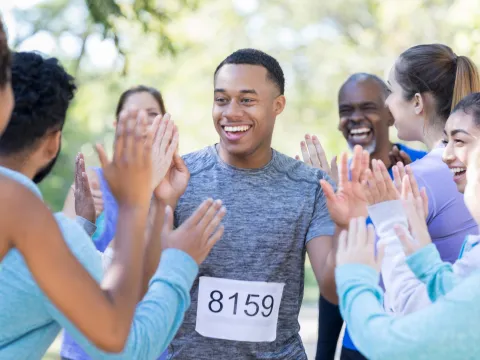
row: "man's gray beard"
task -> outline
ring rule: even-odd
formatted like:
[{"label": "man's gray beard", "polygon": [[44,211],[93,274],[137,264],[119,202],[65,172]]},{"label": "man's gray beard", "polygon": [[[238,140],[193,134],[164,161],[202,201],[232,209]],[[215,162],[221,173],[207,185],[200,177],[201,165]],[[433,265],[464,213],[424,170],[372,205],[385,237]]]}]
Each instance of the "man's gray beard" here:
[{"label": "man's gray beard", "polygon": [[[365,150],[370,154],[371,154],[375,151],[376,147],[376,141],[374,138],[373,140],[368,146],[364,147],[363,146],[363,150]],[[350,149],[353,153],[353,149],[355,147],[351,145],[351,143],[348,143]]]}]

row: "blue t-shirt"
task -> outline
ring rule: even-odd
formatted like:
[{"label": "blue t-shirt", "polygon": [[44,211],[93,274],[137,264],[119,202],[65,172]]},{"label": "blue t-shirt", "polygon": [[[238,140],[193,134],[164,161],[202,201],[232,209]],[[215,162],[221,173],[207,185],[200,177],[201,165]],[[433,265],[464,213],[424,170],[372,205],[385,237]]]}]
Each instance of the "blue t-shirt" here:
[{"label": "blue t-shirt", "polygon": [[[413,162],[424,157],[427,153],[423,151],[412,149],[402,144],[396,144],[400,151],[403,151],[408,154],[412,161]],[[346,328],[345,331],[343,342],[343,347],[347,348],[351,350],[357,350],[355,346],[352,341],[348,332],[348,328]],[[392,169],[391,167],[388,171],[391,177],[393,178],[393,174]],[[367,224],[372,224],[371,218],[367,218]]]}]

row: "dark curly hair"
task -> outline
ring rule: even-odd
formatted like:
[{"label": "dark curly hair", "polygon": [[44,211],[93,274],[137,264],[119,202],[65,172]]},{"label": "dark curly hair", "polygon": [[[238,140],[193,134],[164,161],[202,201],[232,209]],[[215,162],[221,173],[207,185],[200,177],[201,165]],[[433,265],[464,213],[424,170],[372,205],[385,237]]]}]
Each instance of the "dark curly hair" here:
[{"label": "dark curly hair", "polygon": [[6,33],[3,24],[1,17],[0,18],[0,88],[4,88],[10,81],[11,77],[10,70],[11,72],[11,54],[8,45]]},{"label": "dark curly hair", "polygon": [[267,71],[267,78],[273,82],[278,88],[282,96],[284,94],[285,84],[285,80],[283,71],[277,60],[271,56],[259,50],[253,49],[240,49],[230,55],[220,63],[215,71],[214,76],[215,77],[220,69],[225,65],[229,64],[246,65],[256,65],[264,67]]},{"label": "dark curly hair", "polygon": [[12,55],[12,86],[15,100],[15,104],[10,121],[0,141],[0,154],[7,155],[33,150],[33,146],[48,133],[55,131],[62,130],[65,120],[68,107],[76,89],[74,78],[67,73],[56,58],[45,58],[35,52],[19,52]]}]

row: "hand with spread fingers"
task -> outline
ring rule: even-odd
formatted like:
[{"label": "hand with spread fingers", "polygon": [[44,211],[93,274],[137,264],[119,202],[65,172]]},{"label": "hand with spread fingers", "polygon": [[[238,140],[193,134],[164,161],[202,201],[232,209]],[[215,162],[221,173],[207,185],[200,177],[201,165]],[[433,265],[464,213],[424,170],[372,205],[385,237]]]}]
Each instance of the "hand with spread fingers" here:
[{"label": "hand with spread fingers", "polygon": [[85,163],[83,154],[79,153],[76,158],[75,180],[74,189],[75,207],[75,211],[76,215],[84,218],[94,224],[96,220],[96,211],[94,203],[94,199],[91,192],[87,175],[85,169]]},{"label": "hand with spread fingers", "polygon": [[408,219],[410,235],[404,227],[400,226],[395,226],[395,231],[402,244],[404,251],[407,256],[410,255],[424,247],[432,243],[432,242],[425,219],[425,208],[423,200],[421,196],[414,198],[412,194],[409,194],[408,199],[404,200],[403,201],[404,208]]},{"label": "hand with spread fingers", "polygon": [[114,146],[114,153],[112,161],[109,161],[103,146],[97,144],[96,148],[103,171],[104,176],[107,181],[112,193],[119,203],[127,205],[138,206],[149,206],[152,193],[153,166],[152,161],[152,146],[154,137],[157,132],[159,123],[154,121],[154,126],[148,128],[147,113],[142,110],[129,109],[122,112],[119,117],[119,121],[116,130],[116,136]]},{"label": "hand with spread fingers", "polygon": [[223,236],[224,228],[220,223],[226,213],[226,209],[222,205],[220,200],[213,201],[211,198],[203,202],[191,216],[176,229],[173,229],[173,212],[171,207],[167,206],[165,213],[165,218],[161,236],[163,249],[172,248],[180,249],[190,255],[199,265],[205,260],[213,246]]},{"label": "hand with spread fingers", "polygon": [[409,200],[411,197],[416,203],[417,201],[422,204],[423,211],[422,213],[425,220],[428,215],[428,197],[425,188],[419,189],[418,184],[415,179],[411,170],[407,166],[407,175],[404,176],[402,180],[401,199],[405,201]]},{"label": "hand with spread fingers", "polygon": [[363,217],[357,217],[350,220],[348,231],[344,230],[341,233],[339,237],[339,243],[336,258],[336,265],[339,266],[346,264],[363,264],[371,267],[377,271],[380,271],[383,255],[383,248],[380,248],[377,258],[375,255],[375,231],[373,225],[366,225],[366,219]]},{"label": "hand with spread fingers", "polygon": [[[308,133],[305,137],[305,141],[302,141],[300,145],[302,154],[303,160],[306,164],[316,168],[324,170],[333,181],[337,185],[339,180],[338,176],[337,157],[333,157],[330,164],[329,164],[327,159],[323,148],[317,136],[313,135],[311,138]],[[294,159],[301,160],[297,154]]]},{"label": "hand with spread fingers", "polygon": [[400,195],[393,182],[384,163],[380,160],[372,159],[372,170],[369,169],[365,170],[362,183],[369,205],[373,205],[382,202],[400,199]]},{"label": "hand with spread fingers", "polygon": [[332,219],[338,226],[343,228],[347,226],[351,218],[362,216],[366,217],[368,213],[367,210],[367,199],[362,185],[360,179],[362,175],[369,165],[369,154],[359,146],[355,146],[351,169],[351,180],[349,180],[348,167],[348,159],[346,153],[342,153],[339,165],[339,181],[336,193],[333,188],[325,179],[320,181],[323,190],[326,197],[327,207],[330,213]]}]

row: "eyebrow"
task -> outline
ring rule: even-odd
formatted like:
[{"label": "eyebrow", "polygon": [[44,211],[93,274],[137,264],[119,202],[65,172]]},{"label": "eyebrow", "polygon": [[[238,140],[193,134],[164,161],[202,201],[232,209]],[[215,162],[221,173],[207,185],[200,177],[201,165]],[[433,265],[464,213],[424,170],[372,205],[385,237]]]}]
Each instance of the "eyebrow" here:
[{"label": "eyebrow", "polygon": [[[455,129],[450,132],[450,136],[453,136],[459,133],[461,133],[465,134],[469,136],[473,136],[471,134],[464,130],[460,129]],[[448,134],[447,133],[444,129],[444,134]]]},{"label": "eyebrow", "polygon": [[[253,94],[258,95],[258,93],[253,89],[245,89],[238,91],[243,94]],[[213,91],[215,92],[225,93],[227,92],[226,90],[221,88],[218,88]]]}]

